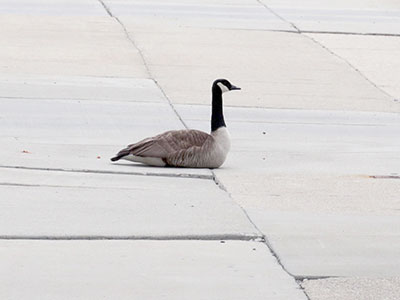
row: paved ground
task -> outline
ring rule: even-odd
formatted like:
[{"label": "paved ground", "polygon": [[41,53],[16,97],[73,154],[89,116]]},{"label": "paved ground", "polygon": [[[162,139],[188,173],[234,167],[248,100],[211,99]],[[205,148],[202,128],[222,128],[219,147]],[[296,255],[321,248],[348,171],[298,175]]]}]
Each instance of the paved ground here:
[{"label": "paved ground", "polygon": [[[400,201],[400,138],[400,4],[391,0],[339,0],[328,4],[313,0],[223,0],[205,1],[183,0],[150,2],[121,0],[23,1],[0,0],[0,191],[0,299],[7,299],[301,299],[322,300],[397,299],[400,292]],[[243,89],[239,92],[225,95],[226,119],[232,138],[232,150],[224,166],[217,170],[154,168],[125,163],[111,164],[108,159],[123,146],[138,139],[170,129],[190,127],[209,130],[210,86],[213,80],[224,76]]]}]

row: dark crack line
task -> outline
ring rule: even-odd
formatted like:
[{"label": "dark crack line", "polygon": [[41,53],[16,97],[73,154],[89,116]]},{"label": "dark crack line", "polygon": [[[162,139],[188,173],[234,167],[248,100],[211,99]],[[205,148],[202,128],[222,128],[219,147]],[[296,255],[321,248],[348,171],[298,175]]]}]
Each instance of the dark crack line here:
[{"label": "dark crack line", "polygon": [[[282,33],[303,34],[319,34],[346,35],[369,36],[395,37],[400,37],[400,34],[392,33],[384,33],[364,32],[366,33],[358,32],[335,31],[305,30],[295,29],[297,28],[293,23],[289,22],[278,15],[274,11],[270,11],[280,19],[285,22],[296,27],[292,30],[288,29],[273,29],[251,28],[237,28],[233,27],[229,28],[220,28],[210,27],[207,29],[215,29],[223,31],[252,31],[273,32]],[[263,5],[266,9],[270,10],[271,9]]]},{"label": "dark crack line", "polygon": [[114,17],[112,13],[111,12],[111,11],[107,5],[102,1],[104,0],[98,0],[99,2],[103,7],[107,13],[110,17]]},{"label": "dark crack line", "polygon": [[350,35],[369,36],[373,36],[392,37],[400,37],[400,34],[382,33],[374,33],[368,32],[370,33],[351,32],[331,31],[322,31],[314,30],[316,31],[310,30],[303,30],[305,31],[300,31],[300,33],[317,34],[325,34],[344,35]]},{"label": "dark crack line", "polygon": [[0,168],[7,169],[17,169],[30,170],[43,171],[58,172],[79,173],[100,174],[123,175],[149,176],[160,177],[176,178],[189,179],[187,178],[194,179],[201,179],[212,180],[212,175],[196,174],[187,174],[183,173],[179,174],[169,173],[142,172],[132,172],[112,171],[102,170],[80,169],[54,168],[46,168],[34,167],[18,166],[0,165]]},{"label": "dark crack line", "polygon": [[231,234],[221,234],[199,235],[194,234],[192,235],[162,235],[158,236],[144,235],[123,235],[119,236],[99,235],[72,235],[68,236],[54,235],[32,235],[28,236],[18,235],[0,235],[0,240],[67,240],[65,241],[74,240],[130,240],[134,241],[139,240],[170,241],[190,241],[194,240],[203,241],[251,241],[255,240],[260,237],[256,235],[246,234]]}]

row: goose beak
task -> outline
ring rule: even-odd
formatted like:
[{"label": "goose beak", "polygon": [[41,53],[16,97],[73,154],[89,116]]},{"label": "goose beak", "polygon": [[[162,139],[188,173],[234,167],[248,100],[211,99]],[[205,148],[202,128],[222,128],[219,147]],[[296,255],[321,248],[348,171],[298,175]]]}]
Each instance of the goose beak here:
[{"label": "goose beak", "polygon": [[241,90],[241,88],[233,85],[232,84],[230,90]]}]

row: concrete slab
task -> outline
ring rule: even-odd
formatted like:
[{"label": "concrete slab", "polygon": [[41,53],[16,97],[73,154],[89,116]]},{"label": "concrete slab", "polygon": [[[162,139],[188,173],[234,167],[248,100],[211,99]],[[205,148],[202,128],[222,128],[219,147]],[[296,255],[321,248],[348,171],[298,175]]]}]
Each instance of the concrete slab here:
[{"label": "concrete slab", "polygon": [[0,98],[13,98],[46,99],[50,100],[54,99],[77,100],[94,100],[98,101],[102,100],[114,102],[128,101],[135,102],[162,102],[167,103],[167,101],[153,80],[121,77],[94,77],[72,76],[27,76],[20,75],[16,76],[4,75],[0,75]]},{"label": "concrete slab", "polygon": [[[285,213],[271,210],[246,208],[249,215],[257,226],[268,238],[270,244],[279,257],[281,262],[289,272],[297,278],[305,278],[339,276],[356,277],[373,277],[378,278],[400,276],[400,233],[398,229],[400,225],[398,214],[375,216],[371,214],[366,214],[361,210],[350,215],[343,212],[335,214],[324,214],[301,212]],[[376,202],[382,201],[379,197]],[[267,201],[270,196],[265,196]]]},{"label": "concrete slab", "polygon": [[397,300],[400,293],[400,280],[397,276],[393,278],[333,278],[317,280],[308,280],[302,283],[308,296],[312,300],[316,299],[323,300]]},{"label": "concrete slab", "polygon": [[226,28],[242,29],[285,30],[290,31],[294,28],[283,21],[262,5],[255,1],[247,1],[243,0],[239,1],[215,1],[199,2],[183,0],[166,3],[165,1],[153,1],[149,2],[137,1],[120,1],[107,0],[104,1],[109,8],[113,15],[120,17],[123,16],[129,16],[129,18],[141,19],[145,22],[164,22],[187,27]]},{"label": "concrete slab", "polygon": [[[144,138],[150,135],[154,135],[163,131],[183,128],[183,126],[167,103],[104,102],[71,100],[12,99],[3,98],[0,103],[1,117],[0,121],[1,127],[0,136],[4,138],[13,137],[17,140],[53,144],[59,143],[64,144],[102,144],[108,145],[113,144],[118,148],[120,142],[124,146],[140,138]],[[158,119],[160,115],[164,117]]]},{"label": "concrete slab", "polygon": [[135,298],[146,299],[245,299],[263,299],[267,298],[280,299],[306,300],[305,296],[294,281],[279,266],[263,244],[258,243],[228,242],[171,241],[165,242],[145,241],[0,241],[0,252],[3,259],[0,263],[0,279],[2,283],[0,290],[1,297],[9,300],[26,298],[28,294],[30,299],[80,299],[117,298],[122,300]]},{"label": "concrete slab", "polygon": [[12,74],[22,75],[31,74],[57,76],[64,75],[89,76],[116,76],[146,78],[148,74],[138,51],[127,38],[119,23],[108,15],[103,17],[55,16],[37,16],[33,15],[21,16],[10,15],[1,17],[0,24],[0,33],[7,43],[0,48],[0,69],[2,74]]},{"label": "concrete slab", "polygon": [[15,14],[18,15],[55,15],[62,16],[66,15],[99,16],[106,16],[107,14],[101,5],[97,1],[85,0],[69,0],[68,2],[61,0],[33,0],[28,1],[24,0],[2,0],[0,3],[0,14],[5,15]]},{"label": "concrete slab", "polygon": [[359,36],[320,34],[308,34],[314,39],[338,55],[345,59],[359,70],[368,78],[398,101],[396,102],[400,107],[400,63],[397,58],[400,50],[400,40],[398,37],[378,36]]},{"label": "concrete slab", "polygon": [[255,229],[239,206],[230,199],[227,193],[221,190],[212,180],[121,175],[111,174],[89,174],[46,171],[0,169],[1,177],[0,192],[2,196],[0,202],[0,238],[61,238],[65,239],[76,238],[85,239],[100,238],[137,238],[169,239],[173,238],[184,239],[249,239],[258,235]]},{"label": "concrete slab", "polygon": [[333,55],[314,41],[302,35],[289,33],[257,31],[224,30],[197,28],[180,28],[171,24],[167,25],[155,21],[148,25],[140,20],[122,16],[121,19],[143,53],[151,72],[172,102],[188,104],[210,104],[210,88],[213,80],[224,77],[243,88],[241,92],[226,95],[226,104],[251,107],[316,109],[343,110],[386,111],[400,111],[399,106],[393,103],[393,99],[366,80],[343,60]]},{"label": "concrete slab", "polygon": [[400,23],[399,19],[400,13],[400,6],[398,2],[390,0],[379,1],[373,0],[364,1],[356,0],[347,1],[343,0],[333,2],[329,1],[322,1],[310,0],[300,1],[288,0],[284,1],[276,0],[263,0],[262,2],[266,4],[275,12],[289,22],[293,23],[298,28],[302,31],[309,31],[330,32],[387,34],[400,34]]}]

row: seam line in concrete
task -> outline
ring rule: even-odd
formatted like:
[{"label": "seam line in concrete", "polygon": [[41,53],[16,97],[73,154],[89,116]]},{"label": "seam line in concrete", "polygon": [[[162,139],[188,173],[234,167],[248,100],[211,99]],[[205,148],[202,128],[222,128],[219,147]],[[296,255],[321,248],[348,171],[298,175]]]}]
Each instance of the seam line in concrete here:
[{"label": "seam line in concrete", "polygon": [[162,104],[166,105],[165,101],[157,101],[149,100],[151,101],[133,100],[116,100],[102,99],[96,98],[98,99],[78,98],[74,98],[48,97],[50,98],[44,97],[28,97],[8,96],[0,96],[0,99],[25,100],[32,100],[45,101],[49,100],[54,101],[68,101],[70,104],[72,100],[76,102],[81,101],[89,103],[90,102],[109,102],[110,104],[121,103],[126,103],[155,104]]},{"label": "seam line in concrete", "polygon": [[79,173],[102,174],[125,175],[148,176],[161,177],[176,178],[189,179],[187,178],[194,179],[200,179],[211,180],[213,179],[212,175],[196,174],[175,174],[148,172],[132,172],[112,171],[102,170],[80,169],[56,168],[48,168],[32,167],[20,166],[0,165],[0,168],[7,169],[15,169],[32,170],[43,171],[58,172]]},{"label": "seam line in concrete", "polygon": [[210,170],[213,176],[212,178],[214,182],[220,189],[226,193],[227,193],[228,197],[240,208],[246,217],[247,219],[258,233],[260,242],[264,242],[265,240],[265,236],[262,232],[250,217],[245,209],[238,203],[234,200],[232,196],[227,189],[223,184],[218,178],[214,170]]},{"label": "seam line in concrete", "polygon": [[99,2],[103,7],[106,12],[110,17],[114,17],[111,12],[109,8],[103,1],[104,0],[98,0]]},{"label": "seam line in concrete", "polygon": [[119,236],[99,235],[82,235],[60,236],[34,235],[30,236],[16,235],[0,235],[0,240],[144,240],[167,241],[184,241],[188,240],[211,241],[251,241],[256,240],[259,238],[257,235],[235,234],[212,234],[210,235],[176,235],[166,236],[134,235]]},{"label": "seam line in concrete", "polygon": [[351,32],[331,31],[321,31],[315,30],[317,31],[309,30],[303,30],[305,31],[300,31],[301,33],[310,34],[327,34],[346,35],[351,35],[370,36],[374,36],[393,37],[400,37],[400,34],[382,33],[373,33],[369,32],[365,33],[357,32]]},{"label": "seam line in concrete", "polygon": [[299,33],[301,32],[297,26],[293,23],[288,21],[281,16],[264,3],[260,0],[257,0],[257,2],[261,5],[276,17],[285,23],[289,24],[295,31],[295,32]]},{"label": "seam line in concrete", "polygon": [[[294,29],[295,30],[285,29],[273,29],[251,28],[235,28],[231,27],[233,28],[215,28],[219,30],[233,31],[231,30],[240,31],[252,31],[275,32],[281,33],[304,34],[319,34],[324,35],[322,34],[343,35],[348,35],[369,36],[373,36],[394,37],[400,37],[400,34],[393,33],[382,33],[364,32],[366,33],[358,32],[333,31],[304,30],[302,30],[298,29],[298,31]],[[287,22],[286,20],[282,19],[283,21]]]},{"label": "seam line in concrete", "polygon": [[127,38],[136,50],[138,51],[149,78],[152,79],[159,89],[169,104],[171,108],[177,117],[181,122],[186,129],[188,129],[187,125],[177,111],[169,98],[158,82],[154,77],[152,74],[145,58],[142,51],[131,36],[126,27],[120,19],[112,13],[111,9],[105,4],[103,0],[98,0],[102,5],[107,12],[109,16],[113,18],[119,23],[123,30]]}]

